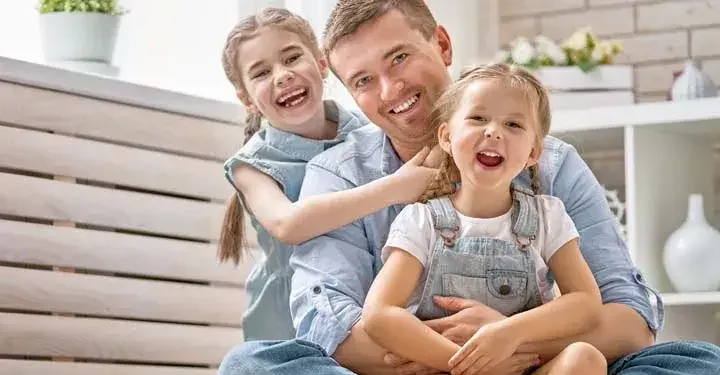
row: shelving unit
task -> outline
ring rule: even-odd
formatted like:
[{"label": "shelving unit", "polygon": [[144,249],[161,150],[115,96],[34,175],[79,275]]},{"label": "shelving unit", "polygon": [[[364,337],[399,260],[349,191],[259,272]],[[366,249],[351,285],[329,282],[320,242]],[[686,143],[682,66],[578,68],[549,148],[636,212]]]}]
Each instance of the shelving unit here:
[{"label": "shelving unit", "polygon": [[632,259],[642,271],[648,283],[661,292],[666,309],[665,328],[659,337],[661,341],[677,339],[697,339],[720,343],[720,321],[716,316],[720,310],[720,291],[704,293],[675,293],[667,276],[662,261],[664,244],[669,235],[682,224],[687,214],[688,195],[695,193],[703,194],[706,215],[711,223],[716,210],[716,150],[720,140],[720,98],[708,98],[689,101],[650,103],[579,110],[553,111],[552,134],[567,141],[575,146],[593,170],[601,184],[619,191],[626,204],[627,243]]}]

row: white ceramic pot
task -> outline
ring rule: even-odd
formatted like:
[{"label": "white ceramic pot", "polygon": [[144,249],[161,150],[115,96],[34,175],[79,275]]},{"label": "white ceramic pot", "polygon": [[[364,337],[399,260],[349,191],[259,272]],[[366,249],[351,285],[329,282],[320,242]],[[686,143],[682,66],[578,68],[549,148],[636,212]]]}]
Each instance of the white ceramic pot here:
[{"label": "white ceramic pot", "polygon": [[692,292],[715,291],[720,289],[720,233],[708,223],[705,216],[703,204],[703,195],[694,194],[689,196],[689,202],[686,220],[675,232],[671,234],[666,242],[664,252],[664,267],[673,286],[677,292]]},{"label": "white ceramic pot", "polygon": [[110,64],[114,53],[120,20],[120,16],[100,13],[78,12],[56,12],[56,13],[39,14],[39,23],[42,49],[45,60],[49,62],[58,61],[89,61]]},{"label": "white ceramic pot", "polygon": [[671,91],[671,96],[673,101],[686,100],[708,97],[715,97],[719,94],[716,85],[709,76],[697,67],[696,63],[692,60],[687,60],[683,71],[673,84]]}]

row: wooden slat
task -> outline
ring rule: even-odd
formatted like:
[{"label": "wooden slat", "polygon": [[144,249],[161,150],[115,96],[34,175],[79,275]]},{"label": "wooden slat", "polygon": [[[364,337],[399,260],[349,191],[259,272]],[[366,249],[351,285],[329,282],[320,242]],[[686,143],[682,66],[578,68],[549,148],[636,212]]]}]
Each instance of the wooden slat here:
[{"label": "wooden slat", "polygon": [[61,362],[18,360],[0,359],[0,374],[17,375],[215,375],[218,371],[214,369],[191,368],[162,366],[146,366],[114,364],[82,363]]},{"label": "wooden slat", "polygon": [[234,191],[223,175],[222,163],[153,151],[31,130],[0,126],[0,167],[4,167],[47,174],[67,176],[150,190],[225,201]]},{"label": "wooden slat", "polygon": [[188,155],[194,155],[222,160],[233,154],[242,145],[243,133],[242,127],[208,120],[190,117],[84,97],[0,81],[0,121],[23,126],[69,134],[75,134],[91,138],[176,152]]},{"label": "wooden slat", "polygon": [[228,264],[218,265],[215,257],[216,249],[215,245],[101,231],[70,228],[31,223],[0,220],[0,261],[21,264],[68,267],[87,270],[111,272],[171,279],[243,284],[256,259],[261,259],[261,254],[258,250],[236,269]]},{"label": "wooden slat", "polygon": [[41,312],[70,313],[103,317],[126,318],[159,321],[241,326],[242,315],[246,307],[244,289],[238,288],[195,285],[185,283],[142,280],[120,277],[101,276],[0,266],[0,309]]},{"label": "wooden slat", "polygon": [[224,211],[224,205],[169,197],[68,183],[39,178],[4,173],[0,173],[0,212],[9,215],[66,221],[87,224],[190,238],[217,240]]},{"label": "wooden slat", "polygon": [[210,327],[87,318],[77,318],[26,314],[0,313],[0,354],[13,355],[72,357],[72,358],[129,361],[148,363],[179,364],[197,364],[218,365],[226,353],[233,347],[242,342],[242,330],[234,328]]}]

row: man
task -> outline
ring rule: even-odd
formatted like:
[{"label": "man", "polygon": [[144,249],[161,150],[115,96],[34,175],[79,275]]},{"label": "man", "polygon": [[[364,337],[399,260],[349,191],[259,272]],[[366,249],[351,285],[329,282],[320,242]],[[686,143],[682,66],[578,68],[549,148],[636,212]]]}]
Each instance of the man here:
[{"label": "man", "polygon": [[[452,63],[452,45],[445,29],[437,25],[423,0],[339,0],[327,24],[325,32],[325,52],[331,66],[368,118],[381,129],[366,127],[350,134],[346,142],[320,155],[308,164],[301,197],[352,188],[395,171],[435,136],[426,119],[435,99],[451,81],[447,68]],[[434,373],[388,354],[363,332],[361,316],[362,304],[371,282],[381,266],[380,252],[392,221],[402,207],[394,206],[298,246],[290,261],[294,271],[290,304],[298,339],[281,342],[252,342],[235,349],[224,360],[220,370],[223,375],[248,374],[349,374],[353,371],[365,374]],[[593,344],[611,361],[610,372],[625,375],[641,373],[686,374],[714,373],[720,360],[720,349],[709,344],[696,342],[681,342],[653,345],[654,337],[662,322],[662,302],[658,299],[659,310],[654,310],[648,298],[648,288],[639,272],[631,263],[627,251],[614,226],[601,186],[572,146],[548,136],[540,166],[543,191],[562,199],[581,236],[581,249],[601,289],[604,305],[602,324],[598,329],[580,337],[539,343],[523,348],[525,353],[538,353],[543,361],[549,360],[570,343],[582,340]],[[428,324],[454,342],[463,343],[482,325],[503,318],[499,313],[475,301],[446,298],[436,301],[453,315]],[[533,355],[519,353],[489,371],[488,374],[517,373],[533,364]],[[522,176],[519,182],[527,184],[527,176]]]}]

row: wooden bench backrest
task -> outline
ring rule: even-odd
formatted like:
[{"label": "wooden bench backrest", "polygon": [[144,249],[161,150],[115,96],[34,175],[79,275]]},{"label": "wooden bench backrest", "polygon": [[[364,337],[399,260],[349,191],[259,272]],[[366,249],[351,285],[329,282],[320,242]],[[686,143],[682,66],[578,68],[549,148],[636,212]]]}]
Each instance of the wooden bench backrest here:
[{"label": "wooden bench backrest", "polygon": [[244,282],[252,263],[246,263],[237,268],[217,264],[215,253],[225,202],[233,191],[223,176],[222,161],[242,144],[242,126],[166,112],[0,81],[0,374],[64,374],[210,375],[230,348],[242,342],[241,320],[245,305]]}]

